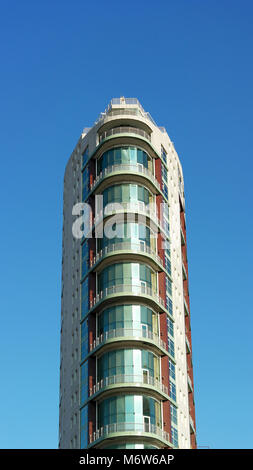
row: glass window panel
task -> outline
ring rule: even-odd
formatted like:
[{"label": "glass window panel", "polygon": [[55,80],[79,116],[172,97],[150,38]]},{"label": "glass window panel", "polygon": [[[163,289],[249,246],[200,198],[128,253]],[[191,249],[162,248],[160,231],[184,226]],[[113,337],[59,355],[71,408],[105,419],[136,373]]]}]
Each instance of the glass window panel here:
[{"label": "glass window panel", "polygon": [[115,186],[114,187],[114,195],[113,202],[118,202],[119,204],[122,200],[122,187],[121,185],[117,185]]},{"label": "glass window panel", "polygon": [[129,157],[128,148],[122,148],[121,151],[121,160],[122,164],[128,164],[129,162]]},{"label": "glass window panel", "polygon": [[88,405],[87,405],[83,408],[82,409],[80,414],[81,428],[81,446],[79,446],[83,449],[87,449],[88,445]]},{"label": "glass window panel", "polygon": [[150,416],[150,400],[149,398],[144,396],[143,399],[143,415],[146,416]]},{"label": "glass window panel", "polygon": [[86,314],[87,314],[88,310],[88,276],[84,281],[81,286],[81,311],[82,309],[81,316],[83,319]]},{"label": "glass window panel", "polygon": [[124,264],[116,264],[115,267],[115,276],[113,280],[115,284],[123,284],[123,276]]},{"label": "glass window panel", "polygon": [[129,202],[130,198],[130,188],[128,184],[123,184],[125,185],[121,185],[122,190],[122,194],[121,198],[122,197],[121,201],[126,203]]},{"label": "glass window panel", "polygon": [[134,423],[133,418],[135,409],[134,406],[134,396],[132,395],[129,395],[125,396],[125,404],[126,422]]},{"label": "glass window panel", "polygon": [[82,166],[84,166],[87,162],[89,155],[89,150],[88,146],[87,146],[82,155]]},{"label": "glass window panel", "polygon": [[170,379],[175,380],[175,365],[170,359],[169,361],[169,373]]},{"label": "glass window panel", "polygon": [[138,199],[138,186],[134,184],[130,184],[132,185],[129,185],[129,199],[130,201],[133,200],[137,201]]},{"label": "glass window panel", "polygon": [[85,403],[88,399],[88,361],[86,361],[81,367],[81,405]]},{"label": "glass window panel", "polygon": [[138,186],[138,200],[143,201],[144,201],[145,197],[144,199],[144,187],[140,186]]},{"label": "glass window panel", "polygon": [[133,147],[132,147],[129,149],[130,153],[130,163],[132,164],[136,164],[137,162],[137,149]]},{"label": "glass window panel", "polygon": [[135,411],[133,422],[137,423],[142,426],[140,426],[140,430],[142,430],[143,416],[143,397],[138,395],[134,397],[134,413]]},{"label": "glass window panel", "polygon": [[121,148],[116,148],[114,151],[114,163],[117,164],[121,164]]}]

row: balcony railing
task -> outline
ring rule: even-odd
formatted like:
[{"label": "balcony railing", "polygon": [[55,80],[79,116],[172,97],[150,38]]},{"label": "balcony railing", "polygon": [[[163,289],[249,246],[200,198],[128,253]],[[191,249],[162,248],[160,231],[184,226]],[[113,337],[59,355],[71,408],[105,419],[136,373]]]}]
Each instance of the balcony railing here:
[{"label": "balcony railing", "polygon": [[109,116],[107,117],[122,115],[127,115],[127,116],[131,115],[144,117],[138,108],[125,109],[121,108],[122,109],[118,108],[120,109],[111,109],[105,116],[105,117]]},{"label": "balcony railing", "polygon": [[123,242],[119,242],[119,243],[112,244],[107,246],[98,252],[91,262],[91,267],[93,266],[106,255],[110,253],[112,253],[116,251],[131,251],[140,253],[145,253],[151,255],[156,261],[157,262],[163,266],[163,262],[161,258],[157,255],[155,251],[151,249],[148,245],[140,243]]},{"label": "balcony railing", "polygon": [[[150,114],[144,110],[140,103],[139,103],[138,99],[134,98],[123,98],[125,99],[117,98],[113,98],[105,111],[106,112],[101,113],[97,121],[96,122],[97,124],[100,120],[104,120],[109,114],[109,117],[113,111],[112,115],[123,114],[128,114],[128,110],[130,114],[137,114],[137,113],[149,120],[156,126],[156,124],[154,120]],[[116,105],[117,106],[118,105],[123,106],[127,105],[135,106],[127,109],[125,108],[120,108],[116,109],[112,107]]]},{"label": "balcony railing", "polygon": [[113,173],[118,172],[134,172],[139,173],[148,177],[156,187],[159,191],[160,190],[160,186],[157,180],[150,170],[146,168],[141,164],[115,164],[117,165],[112,165],[106,168],[102,171],[100,173],[94,181],[92,185],[91,186],[91,190],[106,176]]},{"label": "balcony railing", "polygon": [[158,380],[151,376],[150,375],[146,377],[142,374],[136,375],[131,375],[119,374],[104,378],[98,382],[91,388],[89,392],[91,396],[100,391],[111,385],[117,385],[128,384],[149,385],[154,387],[159,390],[168,395],[168,388]]},{"label": "balcony railing", "polygon": [[150,142],[151,138],[149,134],[145,131],[141,129],[133,127],[125,126],[120,126],[103,132],[103,133],[99,135],[99,143],[100,143],[107,138],[114,135],[129,133],[131,134],[135,134],[145,138],[146,139]]},{"label": "balcony railing", "polygon": [[116,294],[120,294],[124,293],[138,295],[147,295],[153,298],[154,300],[165,308],[165,303],[163,299],[151,288],[145,285],[131,284],[119,284],[106,288],[102,291],[96,295],[90,303],[90,308],[94,307],[96,304],[105,298],[110,295]]},{"label": "balcony railing", "polygon": [[93,343],[90,343],[90,352],[94,349],[104,343],[108,340],[120,337],[140,338],[152,340],[158,347],[163,349],[168,350],[166,343],[156,334],[149,329],[143,329],[141,328],[137,329],[120,328],[114,329],[103,333],[94,340]]},{"label": "balcony railing", "polygon": [[138,433],[151,433],[155,435],[159,438],[171,445],[169,433],[163,430],[159,427],[150,423],[132,423],[125,422],[121,423],[117,423],[106,425],[102,427],[94,433],[90,434],[89,439],[90,444],[96,441],[101,438],[105,438],[109,435],[115,433],[135,432]]},{"label": "balcony railing", "polygon": [[104,209],[97,213],[94,219],[94,224],[99,223],[102,219],[103,215],[111,215],[116,214],[120,212],[120,210],[125,211],[136,213],[144,213],[144,215],[148,216],[159,226],[159,220],[157,217],[156,212],[155,205],[151,203],[151,204],[147,205],[141,201],[134,201],[132,202],[110,203],[106,205]]}]

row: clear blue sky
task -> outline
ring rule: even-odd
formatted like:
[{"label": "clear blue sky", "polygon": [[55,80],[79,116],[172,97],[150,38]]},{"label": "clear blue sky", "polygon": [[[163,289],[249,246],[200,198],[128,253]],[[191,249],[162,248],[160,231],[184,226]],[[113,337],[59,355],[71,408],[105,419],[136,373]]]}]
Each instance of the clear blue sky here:
[{"label": "clear blue sky", "polygon": [[122,2],[114,1],[26,1],[2,0],[0,8],[0,42],[1,64],[0,87],[1,121],[0,126],[1,158],[0,187],[1,220],[0,245],[1,249],[0,294],[1,325],[0,340],[0,448],[56,448],[58,444],[58,413],[60,325],[62,194],[65,164],[83,128],[91,125],[113,96],[137,97],[159,125],[165,126],[176,147],[183,164],[187,202],[187,218],[193,348],[198,444],[218,448],[251,448],[253,443],[252,418],[252,339],[253,333],[252,298],[252,124],[253,94],[252,36],[253,2],[244,0],[143,0]]}]

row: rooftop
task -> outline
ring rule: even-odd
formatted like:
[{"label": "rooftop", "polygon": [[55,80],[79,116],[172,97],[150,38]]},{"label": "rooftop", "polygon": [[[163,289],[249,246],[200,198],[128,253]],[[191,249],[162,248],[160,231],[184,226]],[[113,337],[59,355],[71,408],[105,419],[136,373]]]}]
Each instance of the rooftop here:
[{"label": "rooftop", "polygon": [[96,125],[100,121],[104,119],[107,115],[128,114],[132,114],[139,115],[151,121],[155,125],[157,125],[149,113],[144,110],[137,98],[127,98],[123,97],[117,98],[113,98],[104,112],[100,114],[99,118],[96,122]]}]

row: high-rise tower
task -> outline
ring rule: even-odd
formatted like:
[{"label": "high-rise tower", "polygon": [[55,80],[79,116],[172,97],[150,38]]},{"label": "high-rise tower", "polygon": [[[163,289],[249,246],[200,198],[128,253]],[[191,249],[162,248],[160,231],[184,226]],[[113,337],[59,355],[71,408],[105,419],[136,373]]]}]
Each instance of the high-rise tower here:
[{"label": "high-rise tower", "polygon": [[196,448],[195,419],[186,235],[184,190],[182,168],[174,146],[164,128],[157,126],[149,114],[145,112],[137,99],[122,98],[113,100],[92,128],[84,130],[67,164],[64,181],[64,206],[63,229],[61,345],[60,398],[60,420],[59,443],[60,448]]}]

